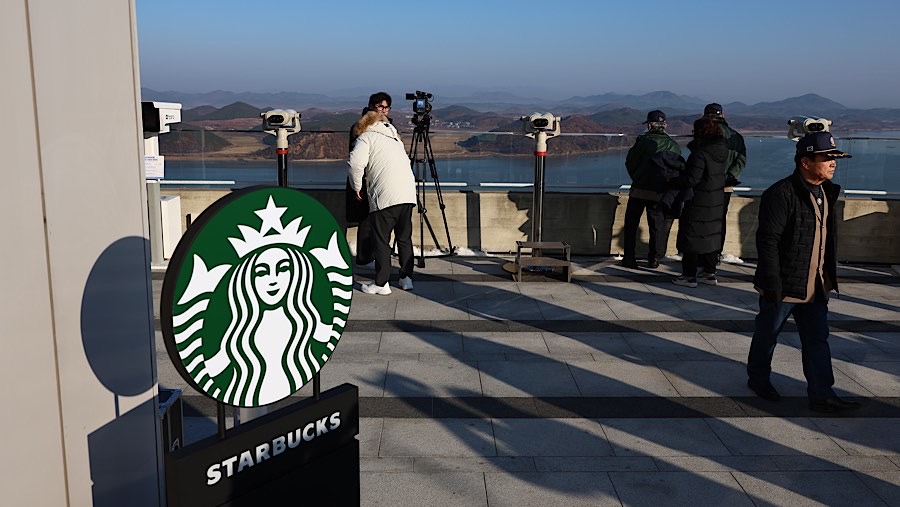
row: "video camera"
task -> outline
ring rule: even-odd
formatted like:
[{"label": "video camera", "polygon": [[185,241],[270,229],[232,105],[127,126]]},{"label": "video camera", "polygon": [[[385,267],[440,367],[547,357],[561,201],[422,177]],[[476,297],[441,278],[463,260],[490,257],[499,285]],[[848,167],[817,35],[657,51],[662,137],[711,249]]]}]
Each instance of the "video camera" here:
[{"label": "video camera", "polygon": [[792,140],[796,141],[807,134],[813,132],[828,132],[833,121],[823,118],[817,118],[802,116],[795,116],[788,120],[788,132],[787,137]]},{"label": "video camera", "polygon": [[432,107],[431,101],[434,96],[430,93],[423,92],[418,90],[414,93],[406,93],[406,100],[413,100],[413,110],[416,115],[419,116],[427,115],[431,111]]}]

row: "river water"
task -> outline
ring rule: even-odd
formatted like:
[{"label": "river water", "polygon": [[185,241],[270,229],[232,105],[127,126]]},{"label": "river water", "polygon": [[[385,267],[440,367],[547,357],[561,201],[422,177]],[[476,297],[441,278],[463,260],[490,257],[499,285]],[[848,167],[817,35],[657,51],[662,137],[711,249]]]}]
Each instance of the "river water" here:
[{"label": "river water", "polygon": [[[834,181],[849,191],[872,191],[900,195],[900,132],[892,131],[858,132],[837,139],[839,149],[852,154],[853,158],[839,160]],[[464,158],[449,158],[435,155],[433,171],[429,164],[418,165],[419,177],[433,184],[435,179],[443,188],[506,188],[531,185],[534,181],[536,160],[533,156],[492,156]],[[600,154],[572,155],[554,155],[552,138],[548,143],[548,155],[544,158],[545,188],[549,191],[587,191],[613,188],[630,183],[624,164],[625,155],[634,138],[623,138],[621,148]],[[219,181],[233,187],[277,183],[277,171],[275,159],[270,164],[260,163],[185,161],[187,160],[166,160],[165,184],[169,181]],[[748,163],[740,179],[742,188],[755,193],[793,171],[794,142],[783,136],[760,137],[745,135]],[[346,162],[290,161],[288,183],[295,187],[343,185],[346,177]],[[678,138],[679,143],[685,147],[689,138]]]}]

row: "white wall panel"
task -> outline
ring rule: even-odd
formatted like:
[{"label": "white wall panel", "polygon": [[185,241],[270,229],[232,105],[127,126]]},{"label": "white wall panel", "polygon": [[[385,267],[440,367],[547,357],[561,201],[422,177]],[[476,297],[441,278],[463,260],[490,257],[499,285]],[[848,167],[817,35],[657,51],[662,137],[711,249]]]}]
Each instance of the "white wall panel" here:
[{"label": "white wall panel", "polygon": [[107,0],[54,1],[50,0],[13,1],[0,6],[0,92],[4,113],[17,120],[0,124],[0,139],[5,197],[0,202],[3,235],[0,322],[4,345],[2,383],[15,389],[3,389],[3,406],[21,417],[4,416],[3,444],[31,466],[4,466],[1,496],[9,505],[108,505],[115,498],[127,505],[160,505],[158,424],[155,399],[155,356],[142,158],[139,83],[133,1]]}]

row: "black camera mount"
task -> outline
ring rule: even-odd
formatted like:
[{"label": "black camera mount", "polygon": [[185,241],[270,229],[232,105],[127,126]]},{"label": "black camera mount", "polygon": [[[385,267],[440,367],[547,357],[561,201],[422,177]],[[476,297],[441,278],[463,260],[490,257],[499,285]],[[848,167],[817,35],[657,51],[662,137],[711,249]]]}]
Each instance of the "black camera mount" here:
[{"label": "black camera mount", "polygon": [[[424,253],[424,229],[427,227],[438,250],[442,250],[438,240],[427,216],[427,210],[425,206],[425,186],[429,173],[434,184],[434,189],[442,215],[449,249],[449,254],[453,254],[454,250],[450,236],[443,197],[429,134],[431,121],[430,113],[432,108],[431,102],[432,94],[420,91],[406,94],[407,100],[413,100],[413,110],[414,114],[411,121],[414,125],[414,136],[410,146],[409,156],[413,173],[417,184],[417,207],[420,219],[420,256],[417,264],[419,268],[425,268]],[[428,171],[425,170],[427,164]]]}]

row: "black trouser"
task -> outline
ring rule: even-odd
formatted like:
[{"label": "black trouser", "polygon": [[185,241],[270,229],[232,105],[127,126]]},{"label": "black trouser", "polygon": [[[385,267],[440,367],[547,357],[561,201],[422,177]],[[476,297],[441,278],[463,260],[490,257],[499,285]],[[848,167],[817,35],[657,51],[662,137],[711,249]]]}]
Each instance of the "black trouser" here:
[{"label": "black trouser", "polygon": [[391,270],[391,255],[390,236],[393,231],[398,252],[399,262],[399,278],[410,277],[413,271],[412,220],[412,211],[415,204],[400,204],[370,213],[369,217],[374,248],[375,268],[375,283],[381,287],[389,281]]},{"label": "black trouser", "polygon": [[370,225],[370,216],[367,216],[358,222],[357,231],[357,250],[355,263],[359,265],[365,265],[374,260],[374,248],[372,236],[372,229]]},{"label": "black trouser", "polygon": [[747,371],[749,379],[760,384],[770,381],[772,359],[778,336],[782,330],[789,316],[793,316],[801,343],[801,347],[803,372],[808,384],[807,390],[810,401],[818,401],[837,396],[833,390],[834,380],[830,347],[827,340],[829,336],[827,297],[818,289],[812,302],[806,303],[768,302],[762,297],[759,298],[759,312],[755,321],[755,328],[748,355]]},{"label": "black trouser", "polygon": [[721,241],[721,245],[717,253],[717,257],[723,253],[726,236],[727,220],[728,209],[731,196],[733,192],[724,192],[723,211],[722,224]]},{"label": "black trouser", "polygon": [[692,278],[696,277],[698,267],[702,268],[704,272],[708,274],[716,272],[716,266],[718,258],[718,253],[716,252],[701,254],[682,252],[682,274],[687,277]]},{"label": "black trouser", "polygon": [[659,260],[665,256],[668,240],[668,236],[672,221],[666,219],[658,201],[629,197],[626,208],[623,232],[624,242],[624,260],[634,262],[637,237],[641,216],[646,208],[649,238],[648,261]]}]

